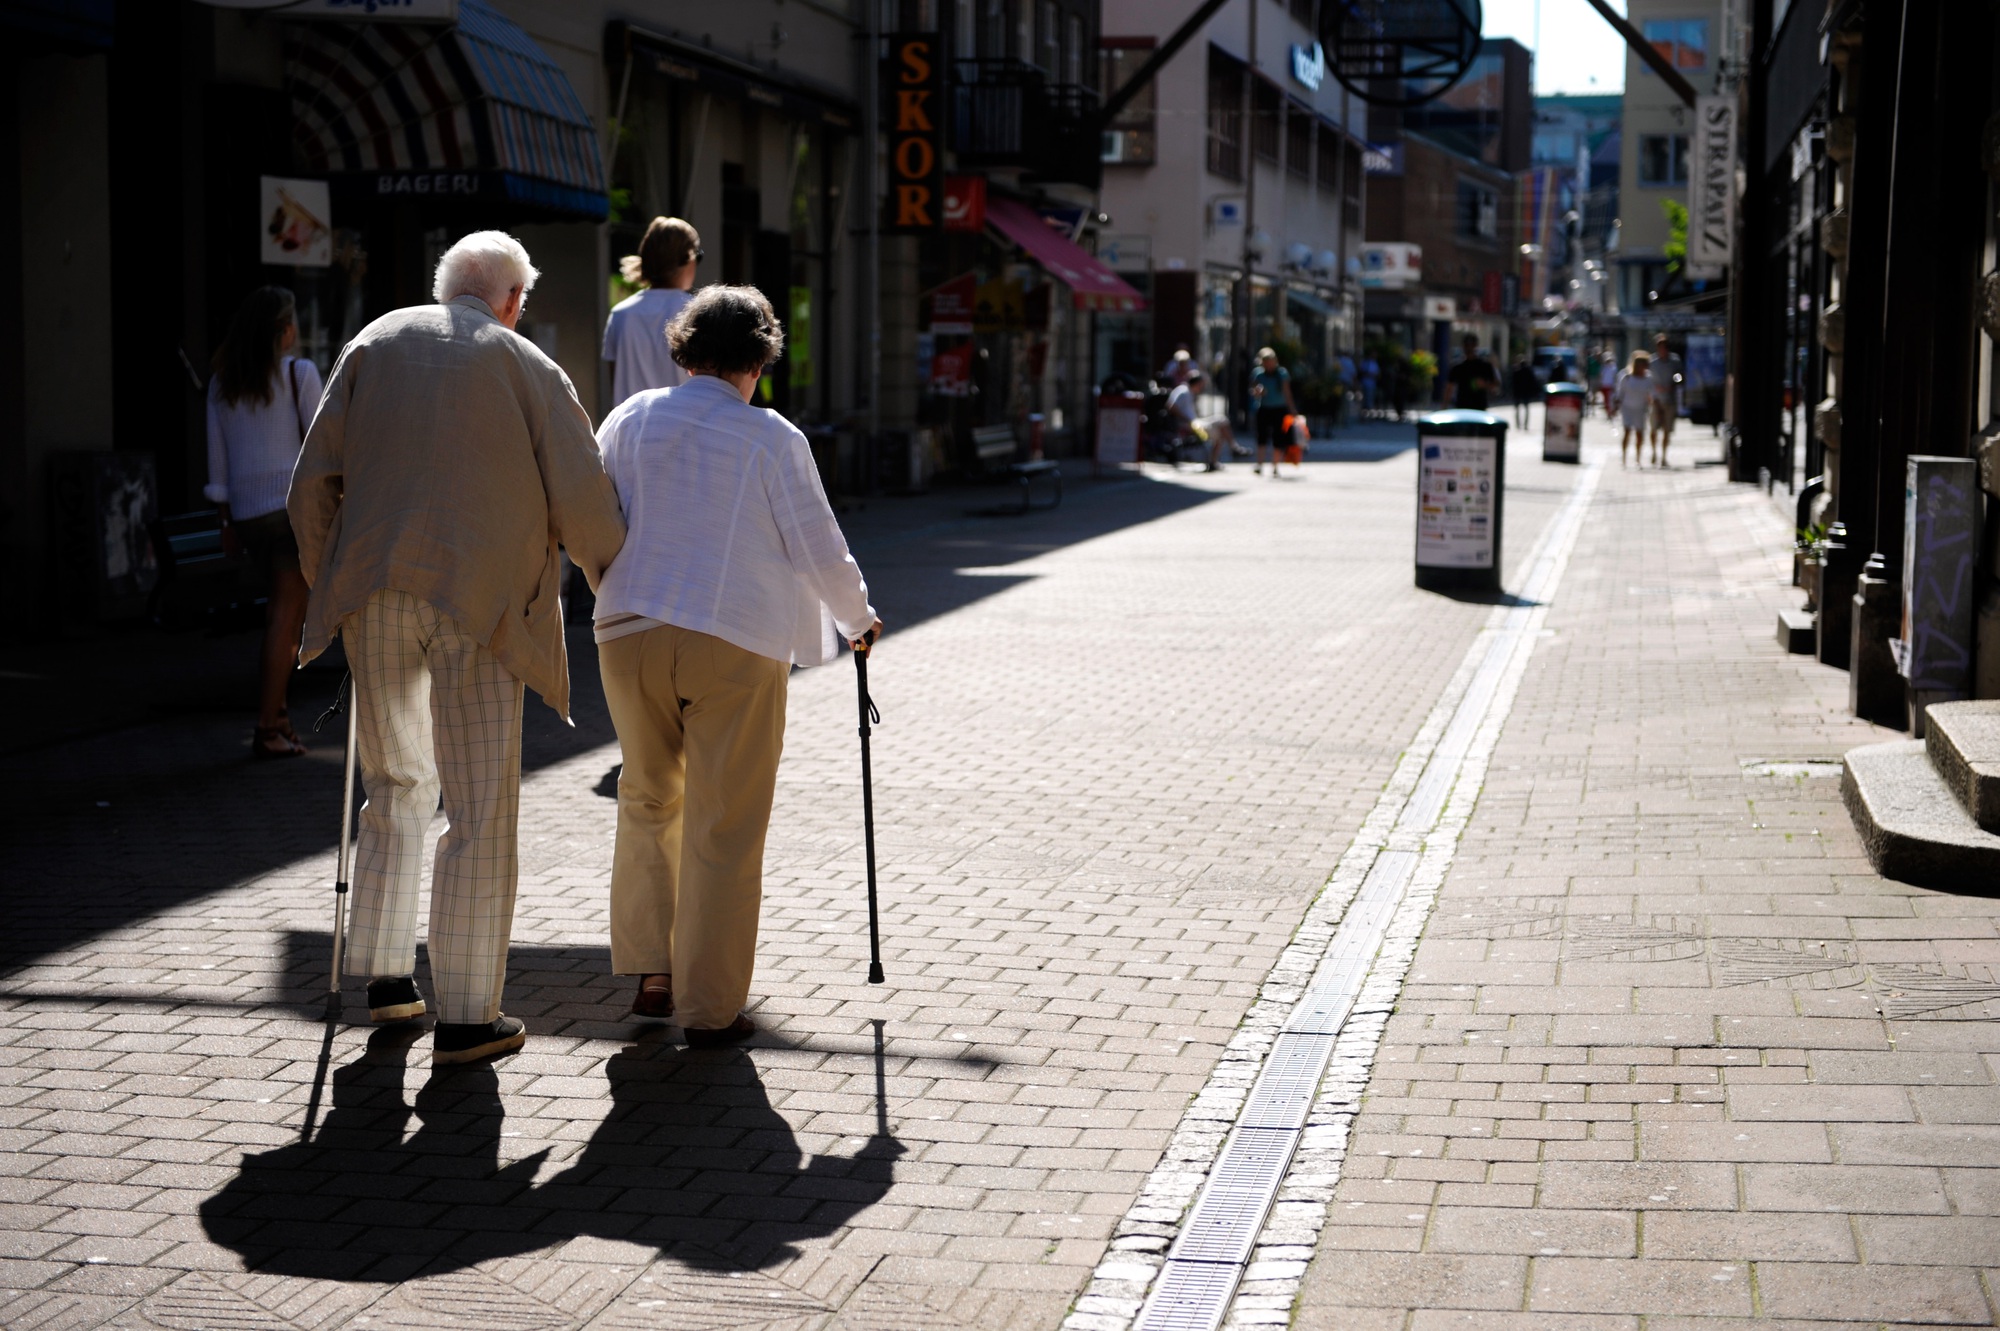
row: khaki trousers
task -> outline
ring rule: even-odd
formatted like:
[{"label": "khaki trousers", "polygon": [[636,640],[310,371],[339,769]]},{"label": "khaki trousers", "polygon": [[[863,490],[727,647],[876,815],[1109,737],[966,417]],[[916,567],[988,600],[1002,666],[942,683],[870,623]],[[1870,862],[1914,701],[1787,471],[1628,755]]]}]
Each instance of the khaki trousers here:
[{"label": "khaki trousers", "polygon": [[759,918],[763,854],[784,734],[789,666],[705,634],[668,625],[606,641],[599,648],[603,686],[623,752],[611,894],[612,965],[618,974],[672,974],[677,1021],[685,1028],[714,1029],[731,1024],[749,996]]},{"label": "khaki trousers", "polygon": [[355,683],[358,764],[367,799],[360,813],[346,972],[364,978],[406,976],[413,972],[423,844],[442,789],[448,825],[436,849],[427,940],[439,1022],[484,1023],[498,1016],[517,886],[523,684],[451,617],[410,593],[382,590],[344,621],[342,631]]}]

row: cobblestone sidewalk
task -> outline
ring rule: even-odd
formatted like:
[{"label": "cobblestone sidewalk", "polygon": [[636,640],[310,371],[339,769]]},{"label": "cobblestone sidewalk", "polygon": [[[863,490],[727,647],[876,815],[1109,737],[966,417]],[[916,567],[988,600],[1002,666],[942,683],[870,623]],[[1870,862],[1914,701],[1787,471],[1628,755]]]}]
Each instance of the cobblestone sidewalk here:
[{"label": "cobblestone sidewalk", "polygon": [[1790,603],[1787,534],[1762,497],[1706,471],[1624,472],[1610,465],[1604,480],[1369,1080],[1322,1240],[1295,1313],[1298,1327],[1704,1331],[1747,1322],[1783,1328],[1990,1324],[2000,1257],[2000,949],[1995,902],[1910,889],[1872,874],[1839,801],[1838,755],[1884,734],[1845,715],[1845,676],[1773,647],[1774,609]]},{"label": "cobblestone sidewalk", "polygon": [[[524,803],[524,878],[507,1007],[530,1021],[530,1049],[494,1067],[430,1076],[423,1045],[319,1023],[336,757],[251,769],[230,756],[237,739],[191,720],[39,753],[8,789],[30,813],[3,853],[11,925],[0,1013],[0,1320],[8,1326],[1053,1326],[1082,1286],[1114,1223],[1489,607],[1417,593],[1410,585],[1411,454],[1364,446],[1284,482],[1230,471],[1082,487],[1062,509],[1027,519],[849,524],[892,629],[872,673],[885,720],[876,737],[888,986],[866,986],[852,680],[836,668],[797,677],[769,866],[757,1014],[770,1033],[747,1052],[694,1055],[621,1015],[628,994],[606,976],[603,919],[616,749],[590,714],[570,733],[535,723]],[[1569,481],[1522,454],[1510,548],[1524,551]]]}]

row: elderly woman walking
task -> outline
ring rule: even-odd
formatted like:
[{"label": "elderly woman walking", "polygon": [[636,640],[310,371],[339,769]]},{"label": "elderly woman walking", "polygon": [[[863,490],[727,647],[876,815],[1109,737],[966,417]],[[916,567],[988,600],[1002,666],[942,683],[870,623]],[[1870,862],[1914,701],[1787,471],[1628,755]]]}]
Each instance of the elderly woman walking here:
[{"label": "elderly woman walking", "polygon": [[880,628],[862,577],[826,500],[804,436],[779,414],[749,405],[758,380],[783,349],[783,331],[767,300],[752,287],[710,286],[694,297],[666,330],[674,360],[692,376],[678,388],[637,393],[606,418],[597,437],[628,526],[626,543],[599,586],[595,625],[603,685],[624,754],[610,899],[613,971],[640,977],[633,1012],[647,1018],[676,1016],[692,1047],[719,1047],[747,1038],[756,1028],[741,1010],[749,994],[761,901],[762,858],[782,746],[789,667],[822,664]]}]

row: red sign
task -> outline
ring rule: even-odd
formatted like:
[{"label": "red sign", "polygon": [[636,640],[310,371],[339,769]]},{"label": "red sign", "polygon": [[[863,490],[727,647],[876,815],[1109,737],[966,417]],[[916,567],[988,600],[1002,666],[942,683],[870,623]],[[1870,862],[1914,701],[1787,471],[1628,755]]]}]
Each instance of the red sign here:
[{"label": "red sign", "polygon": [[1490,270],[1484,273],[1481,305],[1483,312],[1496,313],[1502,311],[1504,305],[1502,275],[1497,271]]},{"label": "red sign", "polygon": [[968,334],[973,333],[977,308],[978,285],[975,273],[966,273],[947,282],[933,291],[931,299],[931,332],[941,334]]},{"label": "red sign", "polygon": [[932,393],[942,396],[965,396],[970,395],[972,362],[975,348],[973,343],[967,342],[957,347],[938,352],[932,358],[929,387]]},{"label": "red sign", "polygon": [[889,103],[884,112],[888,131],[889,192],[884,228],[896,232],[937,230],[943,219],[943,186],[940,130],[942,119],[938,37],[933,32],[894,36],[883,73],[883,87]]},{"label": "red sign", "polygon": [[984,229],[986,215],[986,179],[981,176],[946,177],[944,189],[943,230],[978,232]]}]

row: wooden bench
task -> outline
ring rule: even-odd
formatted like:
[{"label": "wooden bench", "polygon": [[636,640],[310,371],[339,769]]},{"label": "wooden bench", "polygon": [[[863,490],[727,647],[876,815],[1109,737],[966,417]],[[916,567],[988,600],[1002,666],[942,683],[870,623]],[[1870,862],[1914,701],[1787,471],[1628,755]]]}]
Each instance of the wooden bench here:
[{"label": "wooden bench", "polygon": [[1061,468],[1056,461],[1045,460],[1013,461],[1018,445],[1011,426],[1002,424],[975,428],[970,432],[973,448],[983,474],[999,479],[1004,478],[1014,481],[1020,487],[1020,507],[1012,512],[1024,514],[1032,508],[1032,486],[1037,479],[1047,481],[1052,487],[1048,508],[1059,507],[1063,497]]}]

